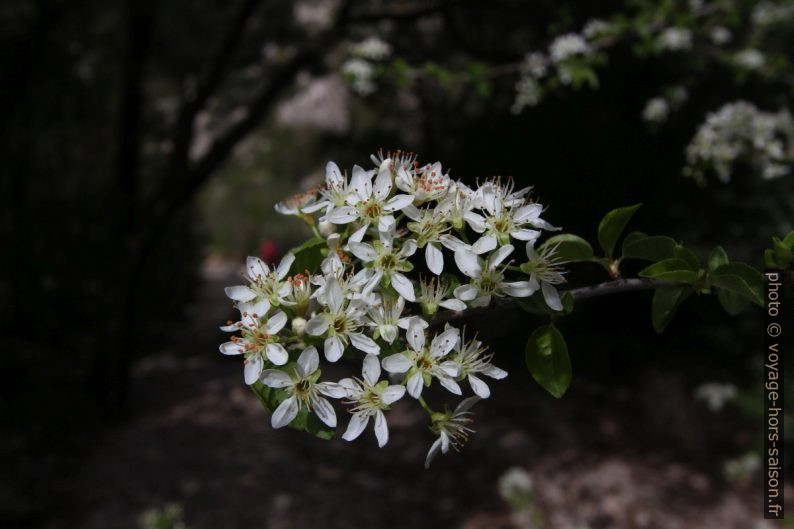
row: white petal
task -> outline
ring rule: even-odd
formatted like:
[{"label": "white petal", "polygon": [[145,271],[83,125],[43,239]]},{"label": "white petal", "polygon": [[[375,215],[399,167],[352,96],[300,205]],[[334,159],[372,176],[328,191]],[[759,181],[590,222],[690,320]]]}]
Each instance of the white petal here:
[{"label": "white petal", "polygon": [[460,387],[454,379],[447,377],[442,376],[437,378],[443,387],[452,393],[456,395],[461,395],[462,391]]},{"label": "white petal", "polygon": [[454,296],[459,299],[465,301],[470,301],[476,298],[479,291],[476,287],[470,284],[458,286],[453,292]]},{"label": "white petal", "polygon": [[405,241],[397,254],[398,258],[403,258],[413,256],[417,249],[417,241],[413,239],[409,239]]},{"label": "white petal", "polygon": [[339,399],[347,397],[349,393],[348,389],[340,383],[322,382],[315,385],[320,393],[326,396]]},{"label": "white petal", "polygon": [[[392,344],[398,335],[398,327],[395,325],[379,325],[378,329],[380,333],[380,337],[388,343]],[[404,299],[400,297],[399,299]]]},{"label": "white petal", "polygon": [[530,281],[520,281],[516,282],[504,282],[500,284],[501,290],[508,295],[515,297],[527,297],[532,295],[537,289]]},{"label": "white petal", "polygon": [[377,357],[372,355],[366,355],[363,362],[362,371],[363,379],[367,381],[371,385],[376,385],[381,375],[381,370],[380,363]]},{"label": "white petal", "polygon": [[393,197],[386,202],[383,208],[384,211],[391,212],[402,210],[404,208],[413,203],[414,199],[413,195],[398,194]]},{"label": "white petal", "polygon": [[248,277],[254,282],[258,276],[265,276],[269,274],[269,268],[259,257],[249,256],[246,260],[246,268]]},{"label": "white petal", "polygon": [[543,209],[542,205],[537,203],[533,203],[519,208],[513,213],[513,219],[518,223],[522,223],[526,222],[530,219],[535,219],[541,214]]},{"label": "white petal", "polygon": [[512,245],[508,244],[501,247],[488,257],[488,269],[491,270],[495,269],[500,264],[513,252],[514,248]]},{"label": "white petal", "polygon": [[329,427],[336,427],[337,421],[335,411],[329,401],[322,397],[315,397],[311,399],[312,409],[319,419]]},{"label": "white petal", "polygon": [[399,294],[407,300],[412,302],[416,301],[413,285],[407,277],[398,272],[392,272],[392,286]]},{"label": "white petal", "polygon": [[418,399],[421,395],[424,384],[423,376],[421,372],[415,372],[409,379],[407,383],[407,392],[413,397]]},{"label": "white petal", "polygon": [[412,220],[417,222],[421,220],[422,216],[421,210],[412,204],[403,208],[402,211],[406,216]]},{"label": "white petal", "polygon": [[462,301],[460,299],[450,298],[439,303],[439,306],[458,312],[462,311],[466,309],[466,304]]},{"label": "white petal", "polygon": [[279,280],[284,279],[287,275],[289,271],[291,266],[295,259],[295,255],[291,253],[287,253],[283,258],[278,266],[276,270],[276,275]]},{"label": "white petal", "polygon": [[375,341],[362,333],[349,333],[348,335],[353,346],[357,349],[369,355],[378,355],[380,352],[380,348]]},{"label": "white petal", "polygon": [[338,312],[341,308],[344,301],[344,296],[339,283],[336,277],[332,277],[328,278],[325,285],[325,295],[328,306],[332,313]]},{"label": "white petal", "polygon": [[336,207],[322,218],[322,220],[336,224],[346,224],[354,221],[359,218],[359,214],[357,210],[350,206],[343,206],[341,207]]},{"label": "white petal", "polygon": [[329,188],[333,188],[340,187],[344,185],[344,180],[342,176],[341,172],[338,166],[333,161],[329,161],[326,166],[326,182]]},{"label": "white petal", "polygon": [[441,438],[438,438],[432,445],[426,457],[425,468],[428,469],[432,461],[438,454],[441,448]]},{"label": "white petal", "polygon": [[384,415],[382,411],[378,410],[375,416],[375,423],[374,428],[379,447],[383,447],[387,444],[389,437],[388,426]]},{"label": "white petal", "polygon": [[373,186],[373,195],[380,200],[384,200],[390,193],[392,186],[390,162],[386,160],[381,165]]},{"label": "white petal", "polygon": [[256,293],[248,287],[241,285],[227,287],[224,289],[227,296],[231,299],[235,301],[246,302],[252,300],[256,297]]},{"label": "white petal", "polygon": [[458,404],[454,411],[455,415],[467,412],[471,409],[472,406],[481,400],[478,396],[473,396],[465,399]]},{"label": "white petal", "polygon": [[372,189],[371,174],[370,174],[358,165],[354,165],[352,172],[352,175],[350,184],[359,199],[365,200],[372,196]]},{"label": "white petal", "polygon": [[369,226],[369,223],[366,223],[355,231],[348,239],[348,243],[357,242],[361,242]]},{"label": "white petal", "polygon": [[383,359],[382,364],[383,368],[388,372],[393,373],[404,373],[410,369],[414,364],[409,358],[402,354],[393,354]]},{"label": "white petal", "polygon": [[476,213],[470,211],[464,214],[464,219],[475,232],[479,233],[483,233],[487,227],[486,222],[484,217]]},{"label": "white petal", "polygon": [[558,292],[554,286],[546,282],[541,282],[542,293],[547,305],[553,310],[558,311],[562,311],[564,307],[563,306]]},{"label": "white petal", "polygon": [[226,342],[220,345],[219,349],[222,354],[227,355],[238,355],[243,354],[245,348],[235,342],[231,342]]},{"label": "white petal", "polygon": [[244,378],[247,385],[252,385],[257,381],[263,369],[263,362],[260,355],[256,354],[248,358],[244,368]]},{"label": "white petal", "polygon": [[260,376],[261,382],[267,386],[273,388],[284,388],[291,385],[292,381],[288,374],[280,370],[273,369],[263,370]]},{"label": "white petal", "polygon": [[508,374],[506,371],[491,364],[487,364],[486,366],[482,368],[482,373],[487,376],[494,379],[501,379],[505,378]]},{"label": "white petal", "polygon": [[309,346],[302,352],[297,361],[299,369],[303,376],[308,376],[315,372],[319,366],[319,355],[317,349],[313,346]]},{"label": "white petal", "polygon": [[306,332],[310,335],[315,336],[319,336],[325,333],[329,326],[329,322],[324,315],[317,315],[310,319],[307,323],[306,328]]},{"label": "white petal", "polygon": [[489,398],[490,394],[490,390],[487,384],[480,379],[475,376],[470,374],[468,378],[469,383],[474,393],[478,396],[483,399]]},{"label": "white petal", "polygon": [[425,257],[427,265],[431,272],[439,276],[443,270],[444,264],[444,260],[442,252],[432,244],[427,244],[425,250]]},{"label": "white petal", "polygon": [[424,327],[422,327],[415,319],[411,324],[407,331],[406,336],[407,341],[415,351],[422,351],[425,341]]},{"label": "white petal", "polygon": [[396,223],[396,219],[390,214],[381,215],[378,220],[378,232],[389,232],[393,230]]},{"label": "white petal", "polygon": [[483,236],[472,245],[472,250],[475,254],[480,255],[487,252],[491,251],[497,247],[497,241],[496,237],[492,236]]},{"label": "white petal", "polygon": [[454,252],[455,261],[460,271],[469,277],[476,278],[480,276],[482,272],[482,269],[477,255],[470,251],[465,249]]},{"label": "white petal", "polygon": [[278,311],[269,318],[265,327],[265,332],[270,335],[274,335],[279,333],[283,328],[286,324],[288,319],[286,314],[282,311]]},{"label": "white petal", "polygon": [[447,355],[452,349],[458,341],[461,332],[456,328],[450,327],[445,330],[445,331],[438,335],[432,340],[430,350],[432,357],[439,358]]},{"label": "white petal", "polygon": [[330,362],[336,362],[342,355],[344,351],[344,346],[341,340],[338,336],[332,336],[327,338],[324,342],[324,354],[326,358]]},{"label": "white petal", "polygon": [[445,247],[450,250],[455,251],[466,248],[467,246],[463,241],[452,235],[444,234],[439,237],[439,242]]},{"label": "white petal", "polygon": [[278,365],[282,365],[286,364],[289,358],[286,349],[280,344],[277,343],[273,344],[268,344],[266,348],[266,354],[268,358],[273,364]]},{"label": "white petal", "polygon": [[369,415],[360,412],[353,414],[346,430],[342,436],[343,440],[352,441],[359,437],[366,427],[369,421]]},{"label": "white petal", "polygon": [[369,262],[373,261],[377,259],[378,255],[374,247],[367,243],[349,242],[349,246],[350,250],[353,254],[364,262]]},{"label": "white petal", "polygon": [[280,428],[286,426],[294,420],[298,413],[299,409],[299,405],[296,397],[292,396],[284,400],[275,410],[271,418],[271,424],[273,428]]},{"label": "white petal", "polygon": [[405,330],[409,329],[411,325],[415,324],[419,325],[422,329],[426,329],[429,325],[427,321],[418,316],[410,316],[398,319],[398,327]]},{"label": "white petal", "polygon": [[381,394],[381,400],[384,404],[389,405],[395,402],[403,397],[406,391],[405,386],[399,385],[391,385],[386,388]]},{"label": "white petal", "polygon": [[521,229],[519,230],[515,230],[510,233],[510,236],[516,239],[524,241],[535,241],[541,236],[541,232],[537,230],[525,229]]}]

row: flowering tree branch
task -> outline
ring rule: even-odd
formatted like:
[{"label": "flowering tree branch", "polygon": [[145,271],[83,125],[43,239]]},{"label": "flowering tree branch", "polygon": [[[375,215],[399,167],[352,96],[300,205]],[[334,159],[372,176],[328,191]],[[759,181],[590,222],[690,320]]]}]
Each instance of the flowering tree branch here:
[{"label": "flowering tree branch", "polygon": [[[568,290],[575,300],[583,300],[608,295],[661,288],[680,286],[678,282],[660,279],[646,278],[624,278],[614,280]],[[448,311],[437,314],[429,324],[433,327],[437,327],[443,324],[469,318],[498,310],[513,309],[519,307],[519,300],[515,298],[499,298],[490,305],[485,307],[472,308],[459,312]]]}]

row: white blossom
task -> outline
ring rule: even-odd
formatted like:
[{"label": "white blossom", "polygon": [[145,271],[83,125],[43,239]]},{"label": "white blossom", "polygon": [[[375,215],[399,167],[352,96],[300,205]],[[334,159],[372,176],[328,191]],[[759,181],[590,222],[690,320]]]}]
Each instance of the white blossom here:
[{"label": "white blossom", "polygon": [[468,436],[474,432],[469,426],[471,421],[469,409],[479,401],[479,397],[474,396],[463,400],[457,406],[454,411],[441,414],[437,414],[433,421],[431,428],[434,432],[438,434],[438,438],[432,445],[427,455],[425,463],[425,468],[429,468],[432,461],[439,453],[446,454],[451,446],[457,450],[468,440]]},{"label": "white blossom", "polygon": [[553,62],[558,63],[562,62],[576,55],[586,55],[591,53],[591,49],[589,45],[581,35],[574,33],[569,33],[556,37],[549,46],[549,54]]},{"label": "white blossom", "polygon": [[272,305],[289,304],[287,298],[291,291],[291,284],[286,278],[290,268],[295,258],[293,254],[288,253],[276,268],[272,269],[258,257],[248,256],[246,263],[246,277],[250,284],[226,287],[225,291],[227,296],[231,299],[238,302],[267,299]]},{"label": "white blossom", "polygon": [[507,295],[514,297],[527,297],[531,295],[538,289],[538,285],[525,280],[512,282],[505,281],[504,268],[500,270],[499,266],[514,250],[513,245],[504,245],[491,254],[483,261],[470,250],[461,250],[455,253],[455,260],[460,270],[471,279],[470,283],[456,288],[454,292],[456,298],[468,302],[470,306],[475,307],[488,306],[493,296],[500,297]]},{"label": "white blossom", "polygon": [[389,385],[388,381],[379,381],[381,370],[379,361],[374,356],[366,356],[363,362],[361,379],[347,378],[339,381],[339,385],[347,391],[347,403],[352,405],[352,416],[346,430],[341,437],[348,441],[352,441],[359,437],[368,424],[371,418],[374,419],[374,428],[379,447],[384,447],[388,443],[389,433],[387,423],[383,410],[388,410],[390,405],[402,398],[406,390],[404,385]]},{"label": "white blossom", "polygon": [[667,27],[657,36],[657,45],[662,50],[676,51],[689,50],[692,46],[692,32],[688,28],[678,27]]},{"label": "white blossom", "polygon": [[406,373],[405,378],[408,394],[417,399],[421,396],[423,387],[431,384],[432,378],[436,378],[447,390],[457,395],[461,395],[461,390],[454,378],[459,375],[459,366],[446,358],[457,342],[459,331],[453,327],[449,327],[433,338],[429,346],[426,346],[425,332],[423,326],[415,322],[410,325],[406,333],[409,348],[401,353],[391,355],[383,359],[383,368],[390,373]]},{"label": "white blossom", "polygon": [[295,419],[301,409],[305,407],[316,415],[324,423],[330,427],[335,427],[337,420],[334,409],[324,396],[335,398],[343,398],[347,393],[345,389],[338,384],[318,381],[321,373],[319,369],[319,356],[315,347],[308,347],[301,353],[293,370],[290,374],[283,371],[274,369],[264,370],[260,377],[262,383],[271,388],[283,389],[289,396],[280,403],[271,416],[271,424],[273,428],[280,428],[289,424]]}]

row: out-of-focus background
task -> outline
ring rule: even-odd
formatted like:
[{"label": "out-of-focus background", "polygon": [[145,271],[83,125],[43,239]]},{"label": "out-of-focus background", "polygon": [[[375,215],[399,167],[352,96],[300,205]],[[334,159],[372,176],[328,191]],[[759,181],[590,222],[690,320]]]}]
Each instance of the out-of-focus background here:
[{"label": "out-of-focus background", "polygon": [[[461,453],[447,454],[425,472],[423,457],[433,439],[422,414],[402,403],[393,411],[391,443],[379,451],[367,436],[352,444],[269,427],[269,416],[243,382],[239,361],[219,355],[220,325],[234,315],[222,287],[237,282],[245,255],[274,261],[309,234],[299,220],[276,215],[275,202],[321,182],[328,159],[348,170],[380,149],[406,149],[468,181],[499,175],[530,186],[548,207],[546,219],[593,241],[599,218],[611,208],[643,202],[632,228],[682,239],[699,254],[720,243],[731,257],[761,268],[764,247],[794,227],[794,127],[789,111],[794,93],[794,6],[788,1],[714,1],[458,0],[128,1],[7,0],[0,7],[0,152],[2,156],[0,282],[0,454],[0,524],[4,527],[93,528],[347,528],[351,527],[767,529],[775,526],[762,520],[760,468],[760,310],[729,318],[709,296],[688,301],[662,336],[651,329],[649,293],[626,294],[584,302],[563,324],[574,366],[573,387],[559,402],[538,388],[523,365],[523,344],[537,321],[519,312],[471,321],[510,374],[477,409],[476,434]],[[583,269],[570,278],[583,283],[600,280],[600,271]]]}]

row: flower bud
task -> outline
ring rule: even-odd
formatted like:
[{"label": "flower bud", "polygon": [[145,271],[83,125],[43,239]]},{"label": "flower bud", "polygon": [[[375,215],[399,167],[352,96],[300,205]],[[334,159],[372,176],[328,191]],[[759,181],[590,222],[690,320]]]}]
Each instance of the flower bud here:
[{"label": "flower bud", "polygon": [[291,323],[291,327],[293,331],[296,335],[300,336],[304,335],[307,323],[306,319],[299,317],[295,317]]},{"label": "flower bud", "polygon": [[336,232],[336,225],[330,222],[326,221],[321,221],[318,225],[319,232],[324,236],[327,237],[332,234]]}]

